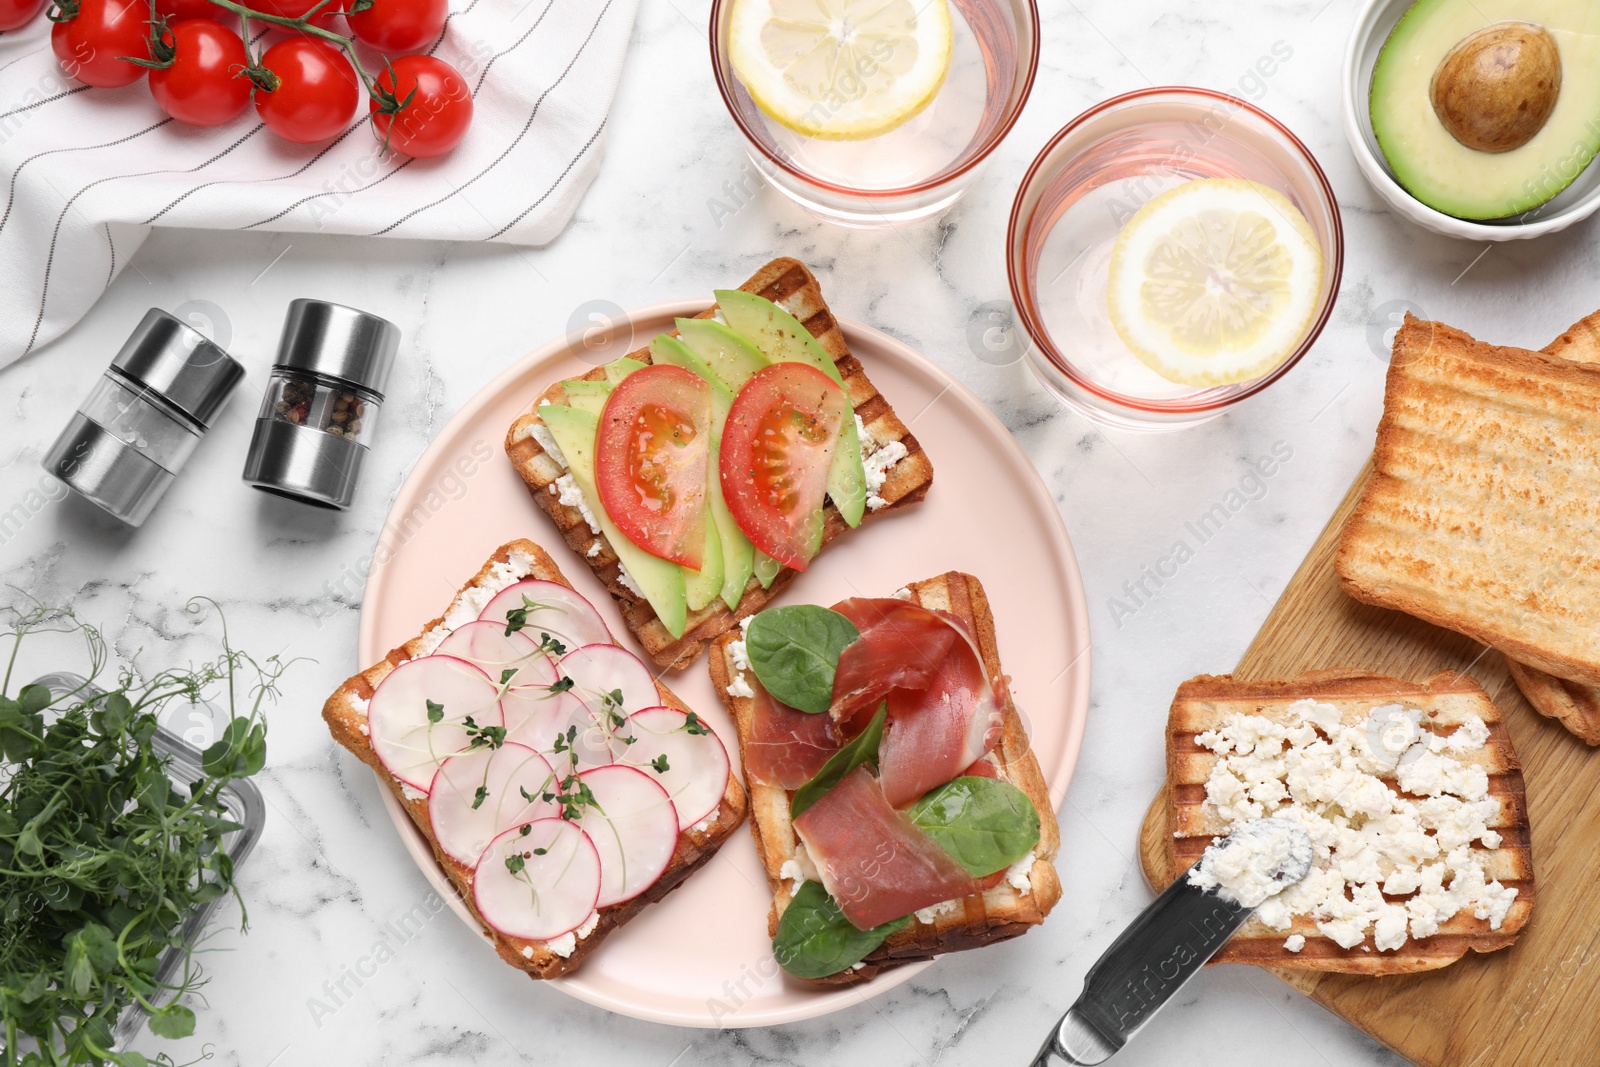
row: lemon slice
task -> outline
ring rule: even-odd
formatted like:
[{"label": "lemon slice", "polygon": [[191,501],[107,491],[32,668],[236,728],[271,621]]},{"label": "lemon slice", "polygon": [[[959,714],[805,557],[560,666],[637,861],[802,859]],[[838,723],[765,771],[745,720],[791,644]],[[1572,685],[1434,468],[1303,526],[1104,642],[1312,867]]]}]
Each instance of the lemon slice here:
[{"label": "lemon slice", "polygon": [[1306,217],[1282,194],[1262,184],[1242,179],[1202,179],[1187,182],[1149,201],[1126,223],[1112,250],[1108,294],[1110,319],[1119,336],[1141,361],[1170,381],[1206,388],[1258,378],[1276,368],[1297,349],[1316,311],[1323,269],[1321,250]]},{"label": "lemon slice", "polygon": [[950,65],[953,41],[948,0],[735,0],[729,23],[729,59],[756,104],[775,121],[801,134],[822,139],[851,140],[873,137],[897,127],[923,110],[938,93]]}]

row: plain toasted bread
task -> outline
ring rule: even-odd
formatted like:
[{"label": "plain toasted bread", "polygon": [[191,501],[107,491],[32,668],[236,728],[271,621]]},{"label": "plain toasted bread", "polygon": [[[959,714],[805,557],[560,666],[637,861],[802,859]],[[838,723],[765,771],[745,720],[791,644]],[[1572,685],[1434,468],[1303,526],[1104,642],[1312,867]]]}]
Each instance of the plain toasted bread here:
[{"label": "plain toasted bread", "polygon": [[1358,600],[1402,611],[1469,636],[1549,674],[1600,685],[1600,561],[1593,539],[1600,516],[1600,368],[1532,351],[1484,345],[1452,327],[1408,318],[1396,336],[1371,477],[1342,532],[1335,563],[1343,588]]},{"label": "plain toasted bread", "polygon": [[[1059,829],[1048,789],[1007,686],[999,686],[1004,699],[1002,737],[991,754],[999,777],[1025,792],[1038,811],[1042,826],[1026,891],[1005,883],[961,899],[957,908],[938,915],[932,923],[916,920],[865,958],[859,968],[813,981],[820,984],[849,984],[870,979],[884,969],[1013,938],[1042,923],[1061,896],[1061,885],[1053,862],[1059,848]],[[747,780],[751,807],[751,829],[774,899],[769,918],[769,935],[775,935],[780,917],[791,900],[791,883],[780,875],[784,864],[793,858],[799,843],[790,819],[790,791]],[[948,611],[965,621],[974,636],[990,678],[1003,678],[991,610],[981,585],[975,577],[958,572],[950,572],[906,586],[911,601],[927,608]],[[754,700],[729,694],[732,669],[726,648],[738,635],[730,632],[713,643],[708,659],[712,681],[738,726],[742,754],[751,730]]]},{"label": "plain toasted bread", "polygon": [[[783,567],[767,589],[752,577],[734,612],[717,599],[699,612],[690,612],[683,636],[674,639],[660,622],[648,602],[621,583],[619,561],[602,534],[593,533],[577,507],[562,504],[551,487],[565,471],[542,449],[533,430],[542,423],[535,411],[540,404],[566,401],[563,384],[558,381],[534,402],[530,411],[513,422],[504,441],[507,454],[541,509],[556,523],[569,547],[585,561],[616,600],[627,625],[658,667],[688,667],[707,643],[736,625],[739,619],[760,611],[789,584],[796,572]],[[817,279],[804,264],[790,257],[771,260],[738,288],[772,300],[805,325],[838,366],[856,416],[861,419],[874,448],[900,441],[908,454],[893,465],[877,494],[886,505],[866,510],[862,525],[922,500],[931,485],[934,470],[920,444],[868,378],[862,365],[848,350],[842,331],[823,299]],[[825,509],[824,546],[849,529],[830,502]],[[628,354],[640,362],[651,363],[648,345]],[[582,376],[583,380],[604,380],[604,371],[600,367]],[[716,310],[714,305],[696,317],[710,318]]]},{"label": "plain toasted bread", "polygon": [[[731,774],[721,803],[704,829],[690,828],[681,832],[672,860],[660,879],[639,897],[601,910],[599,923],[591,933],[577,941],[571,953],[563,957],[543,942],[509,937],[485,925],[473,904],[472,871],[440,850],[428,816],[426,795],[408,788],[385,769],[371,745],[366,728],[365,709],[379,683],[402,662],[428,654],[444,636],[443,621],[474,589],[503,588],[520,577],[504,580],[517,561],[526,561],[526,572],[520,575],[568,584],[557,565],[541,547],[526,539],[503,544],[474,576],[463,585],[442,615],[423,626],[416,637],[388,653],[381,661],[347,679],[325,702],[322,714],[335,740],[373,768],[432,846],[437,862],[449,877],[459,897],[472,912],[502,959],[538,980],[571,972],[614,930],[679,885],[712,857],[745,816],[747,797],[736,776]],[[658,680],[656,684],[662,704],[686,712],[691,710]]]},{"label": "plain toasted bread", "polygon": [[[1507,657],[1510,671],[1520,690],[1538,712],[1559,722],[1572,733],[1590,745],[1600,745],[1600,687],[1555,676]],[[1600,311],[1596,311],[1573,325],[1542,352],[1580,363],[1600,363]]]},{"label": "plain toasted bread", "polygon": [[[1294,701],[1310,698],[1338,706],[1345,724],[1363,721],[1372,707],[1396,702],[1424,710],[1424,730],[1446,734],[1470,714],[1481,717],[1491,732],[1485,747],[1469,756],[1488,772],[1490,797],[1499,803],[1499,813],[1490,826],[1502,835],[1501,847],[1491,851],[1477,848],[1487,876],[1519,891],[1498,931],[1466,910],[1455,915],[1432,937],[1409,940],[1393,951],[1376,952],[1373,936],[1348,949],[1320,934],[1314,921],[1298,915],[1289,930],[1275,930],[1252,918],[1211,961],[1368,975],[1408,974],[1445,967],[1470,951],[1488,952],[1509,946],[1529,919],[1536,898],[1523,776],[1498,710],[1478,683],[1466,675],[1442,671],[1420,684],[1357,670],[1312,671],[1287,681],[1238,681],[1229,676],[1200,676],[1180,685],[1170,710],[1167,733],[1166,828],[1162,869],[1146,869],[1158,890],[1183,874],[1227,827],[1205,804],[1206,783],[1219,756],[1197,743],[1196,736],[1220,726],[1231,714],[1258,715],[1282,722]],[[1287,937],[1298,934],[1306,939],[1298,954],[1283,946]],[[1396,789],[1392,772],[1383,776]]]}]

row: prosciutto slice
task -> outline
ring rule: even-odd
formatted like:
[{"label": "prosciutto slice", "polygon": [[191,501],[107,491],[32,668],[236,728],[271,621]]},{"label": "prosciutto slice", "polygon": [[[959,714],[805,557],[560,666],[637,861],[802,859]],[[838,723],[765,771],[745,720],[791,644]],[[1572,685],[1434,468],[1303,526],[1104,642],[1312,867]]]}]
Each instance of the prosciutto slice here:
[{"label": "prosciutto slice", "polygon": [[864,931],[940,902],[965,896],[977,890],[979,884],[953,857],[888,802],[879,783],[864,766],[854,770],[795,819],[794,826],[818,869],[824,886],[839,906],[847,921]]},{"label": "prosciutto slice", "polygon": [[850,598],[834,606],[834,610],[848,617],[862,635],[842,651],[836,669],[830,713],[849,735],[861,726],[887,694],[896,688],[925,689],[930,685],[960,635],[938,614],[913,603],[893,598]]},{"label": "prosciutto slice", "polygon": [[897,688],[888,694],[888,725],[880,750],[880,773],[884,795],[893,807],[909,805],[931,789],[950,781],[990,751],[998,740],[1003,726],[999,702],[974,641],[959,618],[939,613],[948,630],[958,635],[928,686],[920,690]]},{"label": "prosciutto slice", "polygon": [[758,681],[754,681],[753,720],[749,738],[743,753],[746,773],[753,779],[788,790],[795,789],[809,781],[840,746],[829,715],[804,713],[785,705],[771,697]]}]

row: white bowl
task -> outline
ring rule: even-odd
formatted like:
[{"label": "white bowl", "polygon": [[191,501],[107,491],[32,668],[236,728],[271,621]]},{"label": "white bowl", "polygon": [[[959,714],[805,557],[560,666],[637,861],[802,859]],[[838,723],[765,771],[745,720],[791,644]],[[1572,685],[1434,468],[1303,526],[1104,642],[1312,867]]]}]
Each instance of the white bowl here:
[{"label": "white bowl", "polygon": [[1420,202],[1398,183],[1383,156],[1371,126],[1368,97],[1373,69],[1385,41],[1414,0],[1367,0],[1351,32],[1344,59],[1342,106],[1345,132],[1355,158],[1367,180],[1399,215],[1435,233],[1467,240],[1497,242],[1532,238],[1564,229],[1600,210],[1600,161],[1592,162],[1567,189],[1546,204],[1502,221],[1470,221],[1444,214]]}]

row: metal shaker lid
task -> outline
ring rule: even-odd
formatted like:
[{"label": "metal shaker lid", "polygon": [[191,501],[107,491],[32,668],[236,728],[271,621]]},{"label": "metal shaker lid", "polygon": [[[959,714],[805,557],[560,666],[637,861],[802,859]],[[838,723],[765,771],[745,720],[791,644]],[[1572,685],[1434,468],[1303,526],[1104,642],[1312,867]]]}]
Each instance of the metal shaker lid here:
[{"label": "metal shaker lid", "polygon": [[159,395],[203,426],[207,428],[245,372],[242,366],[202,334],[158,307],[150,309],[111,362],[120,373]]},{"label": "metal shaker lid", "polygon": [[274,366],[296,369],[344,380],[382,396],[399,344],[400,330],[387,320],[355,309],[321,300],[297,299],[290,304]]}]

